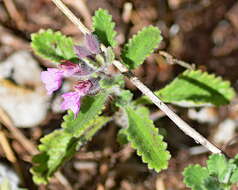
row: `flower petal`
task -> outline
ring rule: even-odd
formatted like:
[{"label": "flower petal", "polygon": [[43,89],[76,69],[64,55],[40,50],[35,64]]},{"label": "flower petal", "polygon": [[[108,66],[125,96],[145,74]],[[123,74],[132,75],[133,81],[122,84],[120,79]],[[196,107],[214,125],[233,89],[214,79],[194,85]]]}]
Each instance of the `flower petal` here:
[{"label": "flower petal", "polygon": [[77,115],[80,109],[80,100],[82,96],[77,92],[70,92],[62,94],[62,96],[64,100],[61,105],[61,109],[64,110],[68,110],[68,109],[72,110],[75,116]]},{"label": "flower petal", "polygon": [[54,68],[48,68],[47,71],[45,71],[41,72],[41,79],[43,82],[44,83],[49,95],[53,94],[52,93],[60,88],[62,84],[63,72],[61,70]]}]

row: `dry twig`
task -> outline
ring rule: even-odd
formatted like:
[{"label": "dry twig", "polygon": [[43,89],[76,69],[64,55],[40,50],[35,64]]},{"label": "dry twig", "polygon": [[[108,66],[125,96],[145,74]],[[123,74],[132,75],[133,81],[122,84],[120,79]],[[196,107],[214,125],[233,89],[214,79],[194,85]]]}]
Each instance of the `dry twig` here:
[{"label": "dry twig", "polygon": [[10,16],[12,20],[14,20],[16,24],[19,28],[23,28],[26,25],[22,16],[18,11],[13,1],[14,0],[3,0],[3,1]]},{"label": "dry twig", "polygon": [[0,133],[0,145],[1,145],[4,152],[9,162],[11,162],[19,176],[20,176],[22,183],[24,183],[24,179],[22,175],[21,169],[19,164],[12,149],[4,132],[4,131],[1,130]]},{"label": "dry twig", "polygon": [[90,28],[91,28],[92,23],[91,19],[91,15],[89,10],[85,2],[83,1],[85,0],[64,0],[65,3],[72,6],[73,7],[80,12],[84,20],[86,26]]}]

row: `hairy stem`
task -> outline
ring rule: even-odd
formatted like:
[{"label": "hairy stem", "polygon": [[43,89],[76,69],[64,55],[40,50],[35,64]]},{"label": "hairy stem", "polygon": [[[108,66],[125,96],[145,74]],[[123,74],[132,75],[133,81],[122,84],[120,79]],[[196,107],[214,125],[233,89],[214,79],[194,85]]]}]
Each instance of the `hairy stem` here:
[{"label": "hairy stem", "polygon": [[[223,152],[201,135],[184,121],[165,104],[146,86],[126,68],[123,64],[118,61],[114,61],[113,63],[117,68],[120,72],[130,79],[131,82],[144,94],[159,108],[180,128],[183,132],[205,147],[213,153],[221,153]],[[81,32],[86,33],[91,33],[74,14],[65,6],[61,0],[52,0],[61,11],[78,27]]]}]

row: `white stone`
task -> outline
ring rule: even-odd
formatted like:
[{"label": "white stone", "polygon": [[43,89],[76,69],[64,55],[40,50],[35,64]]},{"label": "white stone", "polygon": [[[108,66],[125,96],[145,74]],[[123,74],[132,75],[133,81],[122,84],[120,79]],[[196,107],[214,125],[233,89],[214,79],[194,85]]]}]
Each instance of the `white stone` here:
[{"label": "white stone", "polygon": [[35,91],[23,88],[16,85],[7,80],[1,79],[0,82],[0,106],[10,117],[14,123],[16,127],[30,127],[35,126],[39,124],[45,119],[49,105],[48,101],[49,97],[44,93],[35,92]]},{"label": "white stone", "polygon": [[19,188],[18,186],[20,182],[20,179],[19,178],[13,170],[1,163],[0,164],[0,188],[1,190],[1,186],[5,181],[6,179],[7,181],[10,185],[10,189],[13,190],[18,190]]},{"label": "white stone", "polygon": [[[6,112],[13,122],[16,127],[32,127],[38,125],[46,118],[47,112],[49,108],[49,104],[50,96],[47,95],[43,84],[40,79],[41,68],[37,62],[28,51],[17,51],[6,59],[6,60],[0,63],[0,107]],[[10,78],[14,80],[15,84],[5,78]],[[32,89],[28,89],[29,85]]]},{"label": "white stone", "polygon": [[40,82],[41,84],[40,78],[40,74],[41,70],[37,62],[36,61],[28,51],[17,51],[9,57],[3,62],[0,63],[0,76],[1,78],[12,77],[15,81],[17,83],[20,85],[30,85],[34,86],[39,85]]},{"label": "white stone", "polygon": [[227,119],[225,120],[219,124],[217,129],[216,133],[215,133],[213,138],[215,143],[220,144],[225,144],[231,140],[235,135],[235,132],[237,124],[236,121],[229,119]]},{"label": "white stone", "polygon": [[218,116],[214,109],[215,108],[209,107],[204,107],[206,108],[202,108],[198,111],[197,111],[194,109],[189,109],[188,112],[188,116],[189,118],[197,121],[201,123],[210,123],[212,124],[217,122],[218,120]]}]

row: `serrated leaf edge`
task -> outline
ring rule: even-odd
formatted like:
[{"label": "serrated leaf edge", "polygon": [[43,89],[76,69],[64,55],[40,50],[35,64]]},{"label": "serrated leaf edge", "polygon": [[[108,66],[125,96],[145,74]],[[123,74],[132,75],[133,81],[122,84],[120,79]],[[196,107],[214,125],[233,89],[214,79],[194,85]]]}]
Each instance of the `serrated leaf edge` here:
[{"label": "serrated leaf edge", "polygon": [[[146,156],[145,157],[142,151],[141,152],[140,146],[137,146],[136,143],[133,142],[133,138],[128,135],[127,133],[127,138],[131,145],[131,147],[135,149],[138,156],[139,155],[142,159],[143,163],[146,163],[148,166],[148,168],[154,170],[159,173],[162,170],[168,168],[168,162],[164,164],[164,167],[160,167],[158,170],[156,167],[154,167],[152,163],[150,163]],[[168,161],[171,157],[170,152],[166,150],[167,148],[167,143],[163,141],[163,136],[159,134],[159,132],[158,128],[154,127],[153,121],[149,120],[148,121],[152,126],[152,130],[156,133],[154,134],[158,134],[159,140],[161,140],[161,146],[159,150],[160,151],[164,151],[167,157],[163,160],[167,160]]]},{"label": "serrated leaf edge", "polygon": [[[173,83],[179,77],[183,77],[183,76],[187,77],[191,76],[194,78],[203,77],[207,77],[211,80],[215,81],[215,83],[218,83],[221,89],[224,89],[229,92],[225,94],[229,94],[229,97],[222,96],[229,102],[230,102],[233,97],[234,99],[235,93],[235,92],[231,85],[231,84],[229,81],[222,79],[222,77],[207,73],[200,70],[187,70],[182,73],[176,78],[160,90],[154,91],[155,94],[164,101],[164,102],[174,104],[183,107],[192,107],[211,106],[220,106],[210,103],[206,103],[197,101],[195,102],[191,100],[177,101],[167,101],[162,98],[161,93]],[[151,102],[144,96],[141,97],[134,101],[136,105],[137,104],[141,104],[140,101],[144,101],[144,104],[150,104]],[[218,90],[214,89],[215,90],[219,93],[222,93]],[[145,100],[143,99],[146,98]]]},{"label": "serrated leaf edge", "polygon": [[[95,14],[92,18],[92,20],[94,24],[96,21],[96,17],[98,17],[101,10],[101,12],[103,12],[108,15],[108,22],[112,23],[110,24],[110,28],[112,32],[112,42],[108,42],[113,44],[109,44],[113,47],[115,47],[117,44],[117,40],[116,42],[115,38],[117,34],[117,32],[115,30],[115,22],[113,20],[112,15],[108,12],[109,11],[101,8],[99,8],[96,12],[95,10]],[[93,23],[93,26],[93,30],[95,30],[94,25]]]},{"label": "serrated leaf edge", "polygon": [[34,51],[35,54],[39,56],[44,58],[45,59],[55,62],[55,60],[53,60],[43,54],[38,51],[38,47],[32,42],[36,40],[38,40],[36,39],[40,36],[37,35],[44,33],[48,35],[48,34],[53,35],[53,34],[56,35],[63,37],[61,38],[67,40],[71,40],[72,42],[73,44],[73,42],[72,38],[68,37],[60,32],[61,31],[54,31],[51,29],[40,29],[38,32],[31,34],[31,47]]},{"label": "serrated leaf edge", "polygon": [[193,188],[193,185],[188,183],[187,179],[190,177],[187,175],[187,171],[191,169],[192,168],[201,168],[202,170],[206,170],[207,172],[208,169],[199,165],[200,164],[196,164],[194,165],[190,165],[185,168],[182,174],[183,174],[184,178],[183,181],[188,187]]},{"label": "serrated leaf edge", "polygon": [[[148,29],[154,29],[160,32],[160,34],[161,34],[161,31],[159,30],[160,29],[154,26],[150,25],[148,26],[147,26],[143,28],[131,37],[129,40],[124,46],[122,50],[121,55],[125,54],[130,45],[136,40],[139,35],[140,35]],[[154,48],[154,49],[149,52],[149,53],[144,56],[147,57],[152,54],[155,50],[157,48]],[[138,62],[140,63],[136,63],[137,66],[143,63],[145,59],[143,59]],[[160,39],[158,43],[162,41],[163,39],[162,35],[161,35],[160,35]],[[130,66],[126,64],[125,64],[128,68]]]}]

